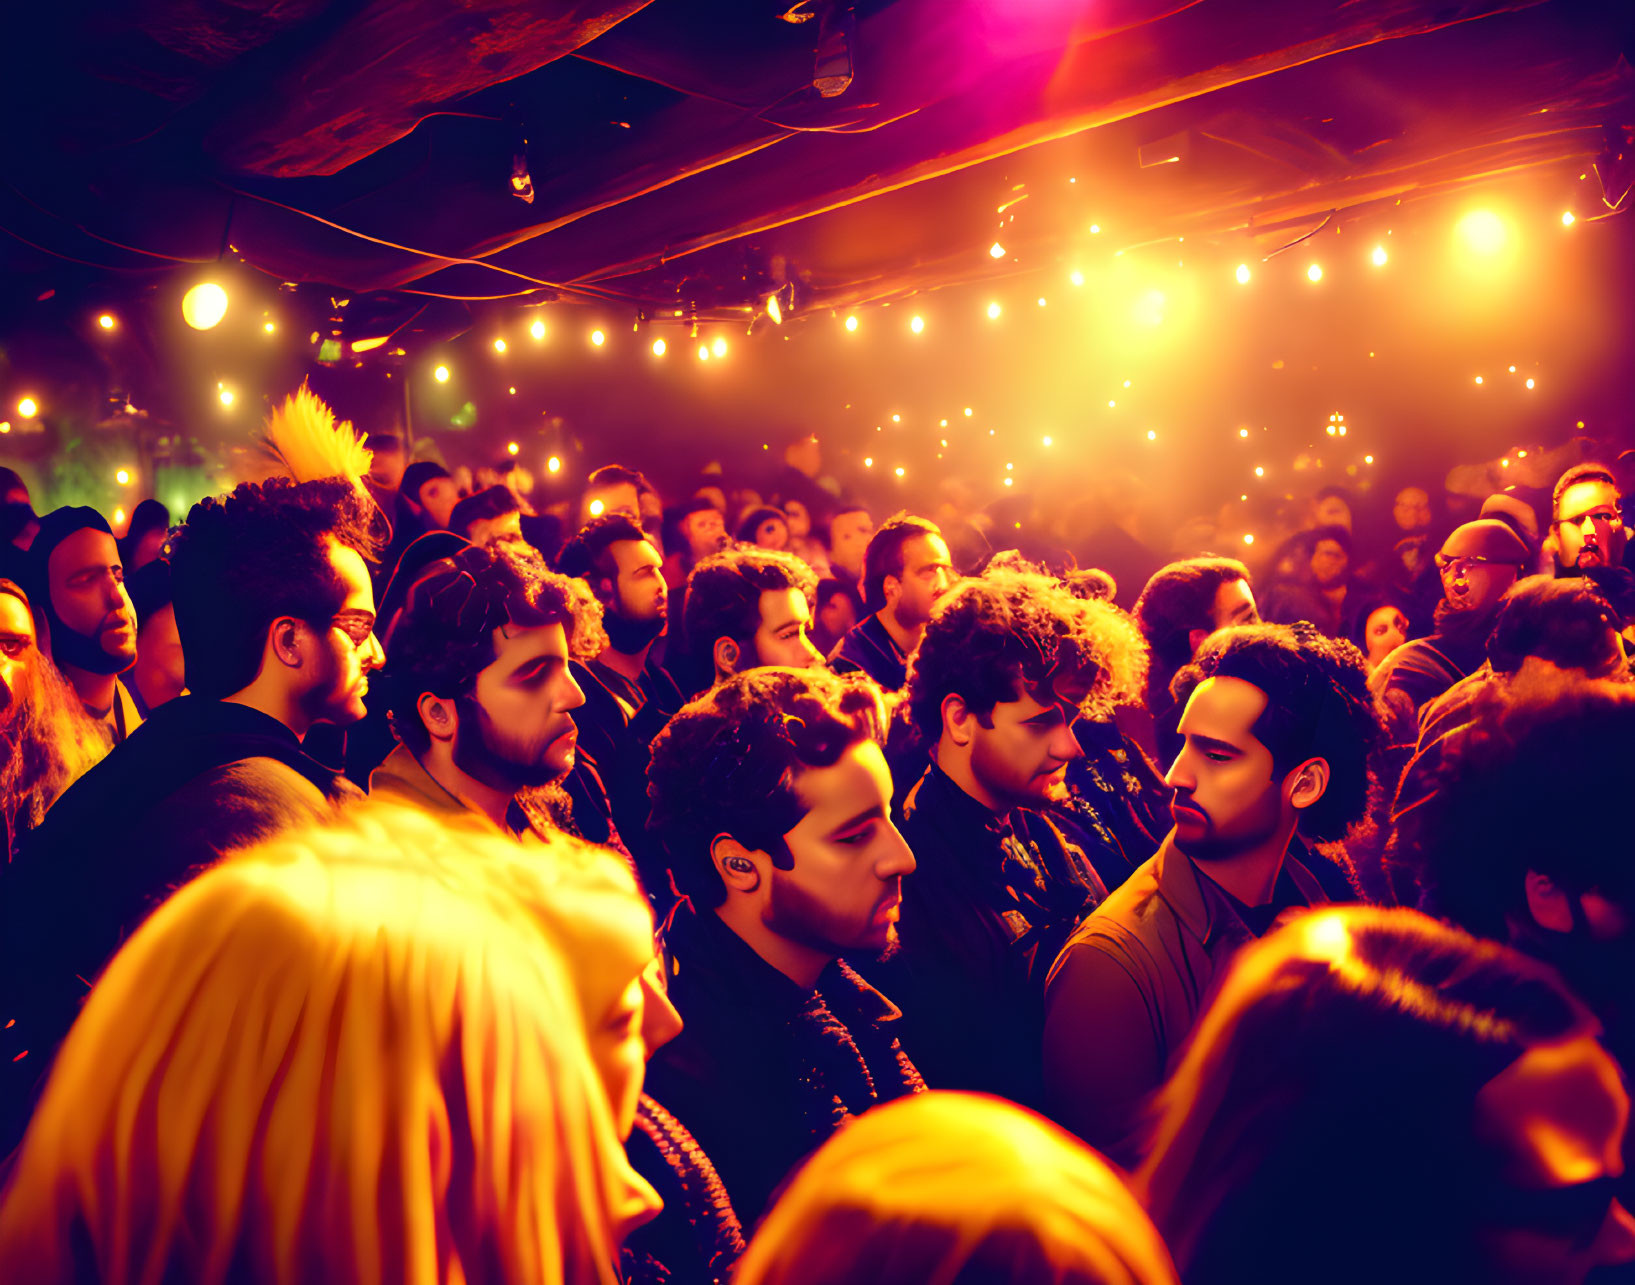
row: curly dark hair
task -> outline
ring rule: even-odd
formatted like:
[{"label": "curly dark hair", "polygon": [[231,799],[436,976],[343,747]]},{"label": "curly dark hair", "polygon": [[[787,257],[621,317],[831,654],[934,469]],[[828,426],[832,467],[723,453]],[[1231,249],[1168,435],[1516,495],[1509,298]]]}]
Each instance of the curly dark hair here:
[{"label": "curly dark hair", "polygon": [[489,547],[469,546],[452,557],[431,564],[416,577],[392,633],[392,651],[378,681],[384,689],[394,733],[417,755],[426,753],[431,740],[417,709],[423,692],[450,699],[470,694],[480,673],[495,660],[494,630],[506,626],[529,628],[558,624],[565,626],[571,656],[585,661],[600,653],[607,641],[601,625],[602,610],[584,583],[549,571],[538,556],[503,545]]},{"label": "curly dark hair", "polygon": [[1149,579],[1138,598],[1133,613],[1151,649],[1154,662],[1153,683],[1167,691],[1170,678],[1193,657],[1189,633],[1196,628],[1210,633],[1214,628],[1213,608],[1221,584],[1250,579],[1248,568],[1241,562],[1227,557],[1205,556],[1181,560],[1164,566]]},{"label": "curly dark hair", "polygon": [[1184,707],[1196,687],[1209,677],[1235,677],[1265,692],[1269,703],[1254,724],[1253,733],[1270,752],[1279,779],[1310,758],[1323,758],[1330,767],[1329,781],[1321,798],[1300,812],[1299,832],[1318,843],[1342,839],[1367,813],[1373,781],[1369,758],[1387,742],[1383,715],[1367,685],[1366,661],[1352,643],[1327,637],[1307,621],[1291,625],[1261,624],[1229,627],[1214,634],[1174,679],[1170,688],[1177,707]]},{"label": "curly dark hair", "polygon": [[791,553],[738,544],[700,560],[689,577],[683,611],[684,634],[688,647],[698,656],[707,658],[718,639],[728,637],[742,648],[749,648],[761,624],[760,599],[762,593],[793,589],[802,592],[811,607],[816,594],[817,576],[805,562]]},{"label": "curly dark hair", "polygon": [[342,608],[346,590],[331,563],[327,545],[331,539],[372,561],[376,550],[370,532],[371,511],[363,494],[346,479],[328,478],[299,483],[277,476],[260,484],[244,483],[227,495],[206,498],[195,505],[171,542],[172,597],[178,632],[184,650],[186,686],[195,694],[221,700],[253,683],[262,664],[268,628],[280,616],[324,623]]},{"label": "curly dark hair", "polygon": [[962,581],[940,599],[910,664],[905,692],[912,725],[923,741],[935,744],[943,730],[942,701],[955,694],[980,718],[988,718],[996,704],[1018,700],[1025,690],[1047,686],[1055,673],[1093,672],[1092,690],[1084,705],[1097,718],[1135,695],[1145,674],[1146,650],[1130,618],[1109,603],[1077,598],[1053,578],[1021,571],[989,569],[983,576]]},{"label": "curly dark hair", "polygon": [[1635,864],[1629,860],[1629,786],[1635,778],[1635,689],[1623,684],[1550,675],[1535,682],[1494,685],[1479,700],[1470,723],[1445,738],[1435,793],[1398,819],[1398,846],[1414,857],[1421,889],[1420,907],[1482,936],[1506,940],[1510,914],[1526,917],[1525,875],[1532,869],[1574,895],[1594,889],[1626,910],[1635,910]]},{"label": "curly dark hair", "polygon": [[556,557],[557,568],[563,575],[587,581],[601,600],[617,599],[618,565],[610,551],[613,543],[647,540],[645,532],[634,518],[622,512],[601,515],[585,524],[561,550]]},{"label": "curly dark hair", "polygon": [[750,849],[767,852],[781,869],[792,866],[784,838],[807,812],[796,791],[797,776],[806,769],[832,766],[847,749],[868,739],[883,744],[886,718],[880,690],[861,674],[838,676],[825,671],[762,667],[738,675],[685,706],[656,737],[648,770],[649,830],[665,844],[677,889],[701,907],[720,905],[727,894],[709,852],[716,836],[728,834]]}]

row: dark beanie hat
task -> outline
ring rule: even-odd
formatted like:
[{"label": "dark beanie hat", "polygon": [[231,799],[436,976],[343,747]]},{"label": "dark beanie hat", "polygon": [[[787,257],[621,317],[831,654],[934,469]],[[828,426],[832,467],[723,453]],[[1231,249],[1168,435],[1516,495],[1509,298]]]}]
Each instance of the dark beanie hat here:
[{"label": "dark beanie hat", "polygon": [[405,469],[399,491],[418,504],[420,488],[427,482],[437,478],[445,478],[450,476],[447,470],[441,465],[433,461],[418,461],[411,464]]}]

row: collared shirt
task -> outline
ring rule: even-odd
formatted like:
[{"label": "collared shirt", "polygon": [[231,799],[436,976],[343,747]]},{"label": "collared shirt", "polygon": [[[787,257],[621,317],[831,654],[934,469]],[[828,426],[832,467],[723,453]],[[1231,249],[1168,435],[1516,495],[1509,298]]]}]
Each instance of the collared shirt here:
[{"label": "collared shirt", "polygon": [[879,612],[870,615],[844,635],[829,657],[830,666],[838,673],[863,672],[887,692],[900,691],[906,683],[907,657],[885,627]]},{"label": "collared shirt", "polygon": [[[1256,935],[1234,909],[1234,900],[1175,847],[1172,833],[1149,861],[1079,926],[1050,969],[1045,996],[1044,1073],[1048,1114],[1117,1161],[1131,1167],[1140,1157],[1145,1109],[1152,1093],[1164,1082],[1225,964]],[[1284,906],[1320,905],[1328,901],[1315,877],[1293,855],[1285,857],[1273,898]]]},{"label": "collared shirt", "polygon": [[1068,934],[1106,892],[1092,867],[1044,816],[1022,808],[999,816],[964,791],[934,763],[906,799],[901,827],[919,865],[903,882],[899,950],[887,960],[859,963],[859,969],[899,1004],[904,1012],[902,1043],[933,1087],[992,1092],[1035,1107],[1042,1095],[1039,1058],[1045,973]]}]

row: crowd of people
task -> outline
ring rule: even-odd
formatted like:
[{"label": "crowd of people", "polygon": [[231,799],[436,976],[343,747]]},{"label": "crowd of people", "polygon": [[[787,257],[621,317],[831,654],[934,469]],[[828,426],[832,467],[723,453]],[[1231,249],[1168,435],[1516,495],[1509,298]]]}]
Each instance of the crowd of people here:
[{"label": "crowd of people", "polygon": [[305,394],[274,414],[280,472],[197,503],[180,523],[150,500],[121,537],[90,507],[36,514],[21,476],[0,471],[0,846],[0,1280],[37,1283],[897,1283],[1573,1282],[1635,1278],[1626,1067],[1635,1066],[1635,877],[1623,791],[1635,777],[1635,573],[1625,565],[1625,459],[1579,459],[1540,500],[1502,490],[1438,529],[1428,487],[1404,487],[1375,549],[1352,539],[1354,498],[1328,487],[1262,567],[1208,551],[1164,563],[1125,539],[1078,548],[961,513],[876,513],[824,479],[817,439],[796,438],[763,488],[728,487],[716,473],[669,497],[625,462],[598,467],[569,502],[536,506],[513,471],[471,477],[380,436],[365,446]]}]

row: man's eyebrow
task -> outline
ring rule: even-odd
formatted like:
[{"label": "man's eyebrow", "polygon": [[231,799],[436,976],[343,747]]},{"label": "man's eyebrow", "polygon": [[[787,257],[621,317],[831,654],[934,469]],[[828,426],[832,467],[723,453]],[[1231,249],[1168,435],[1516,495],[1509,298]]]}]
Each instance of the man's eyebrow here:
[{"label": "man's eyebrow", "polygon": [[1244,751],[1239,747],[1227,742],[1199,734],[1187,734],[1187,738],[1195,742],[1203,748],[1207,750],[1235,755],[1241,755]]},{"label": "man's eyebrow", "polygon": [[831,827],[830,835],[842,833],[860,824],[885,817],[885,808],[881,804],[876,804]]},{"label": "man's eyebrow", "polygon": [[547,668],[560,667],[566,664],[566,658],[552,654],[548,654],[530,659],[512,671],[511,680],[530,678]]}]

